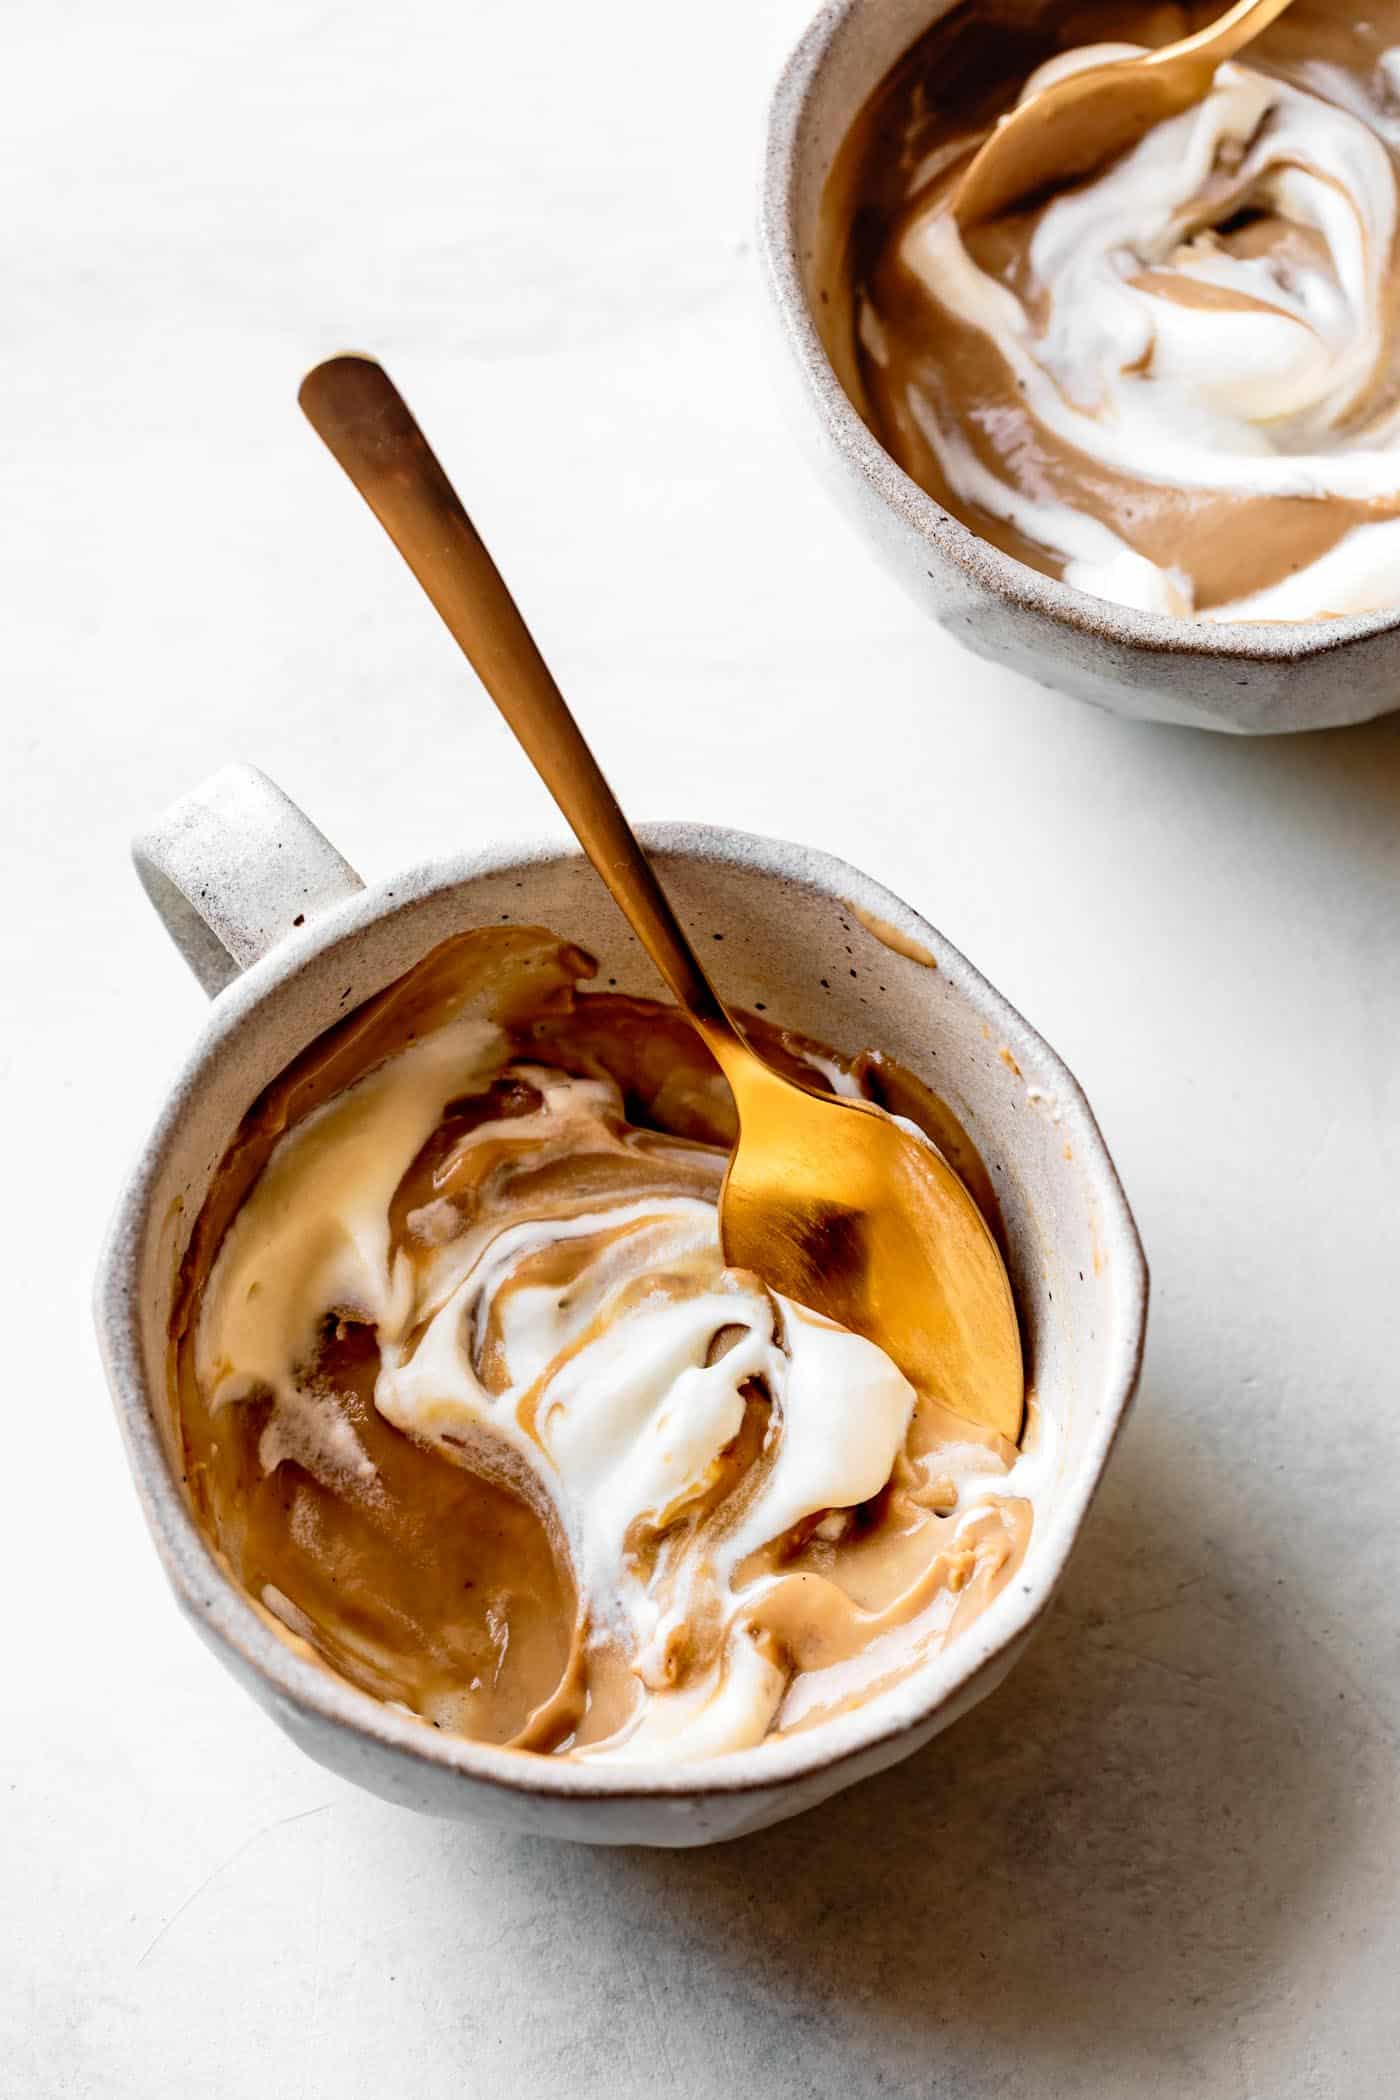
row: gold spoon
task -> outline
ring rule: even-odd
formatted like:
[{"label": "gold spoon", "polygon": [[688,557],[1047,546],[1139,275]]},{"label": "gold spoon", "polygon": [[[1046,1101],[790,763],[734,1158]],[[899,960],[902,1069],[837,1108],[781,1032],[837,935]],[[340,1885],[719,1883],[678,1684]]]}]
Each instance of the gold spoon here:
[{"label": "gold spoon", "polygon": [[1023,1412],[1023,1373],[1017,1320],[1006,1271],[990,1231],[963,1184],[931,1144],[916,1140],[877,1107],[814,1092],[771,1069],[742,1037],[704,972],[489,554],[403,400],[382,368],[368,359],[343,355],[317,367],[303,380],[298,399],[313,427],[372,509],[478,674],[680,1005],[709,1047],[734,1093],[740,1130],[719,1203],[725,1261],[756,1272],[771,1288],[879,1343],[915,1386],[965,1418],[1017,1439]]},{"label": "gold spoon", "polygon": [[1002,118],[963,173],[953,197],[952,212],[963,232],[999,214],[1027,197],[1080,178],[1128,150],[1155,125],[1183,112],[1206,97],[1218,67],[1261,33],[1292,0],[1240,0],[1206,28],[1178,42],[1144,54],[1089,67],[1051,83]]}]

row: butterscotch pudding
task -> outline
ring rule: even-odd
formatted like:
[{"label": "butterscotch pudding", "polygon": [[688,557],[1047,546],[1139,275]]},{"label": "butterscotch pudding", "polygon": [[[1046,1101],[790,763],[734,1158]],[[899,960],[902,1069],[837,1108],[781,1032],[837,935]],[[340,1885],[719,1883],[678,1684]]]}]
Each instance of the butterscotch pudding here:
[{"label": "butterscotch pudding", "polygon": [[[1050,1468],[1051,1438],[1032,1401],[1021,1449],[968,1425],[907,1383],[882,1351],[723,1265],[715,1209],[734,1121],[728,1091],[698,1039],[672,1008],[585,989],[591,960],[544,930],[498,927],[460,935],[312,1046],[254,1105],[222,1164],[188,1252],[171,1335],[174,1401],[190,1494],[213,1547],[260,1610],[352,1682],[436,1726],[531,1752],[585,1758],[701,1758],[809,1726],[867,1698],[956,1634],[998,1594],[1021,1560]],[[836,1090],[861,1092],[919,1124],[952,1162],[997,1230],[988,1178],[955,1120],[918,1081],[871,1052],[849,1061],[756,1024],[769,1052]]]},{"label": "butterscotch pudding", "polygon": [[1328,0],[1301,0],[1236,62],[1221,67],[1210,96],[1092,176],[961,234],[949,207],[959,174],[1001,113],[1061,71],[1174,41],[1218,15],[1220,6],[1062,6],[971,0],[933,27],[883,83],[849,138],[828,192],[846,254],[848,384],[877,437],[916,481],[983,537],[1029,565],[1099,596],[1150,611],[1232,620],[1303,620],[1400,607],[1400,337],[1397,333],[1397,226],[1400,222],[1400,0],[1383,0],[1359,13]]}]

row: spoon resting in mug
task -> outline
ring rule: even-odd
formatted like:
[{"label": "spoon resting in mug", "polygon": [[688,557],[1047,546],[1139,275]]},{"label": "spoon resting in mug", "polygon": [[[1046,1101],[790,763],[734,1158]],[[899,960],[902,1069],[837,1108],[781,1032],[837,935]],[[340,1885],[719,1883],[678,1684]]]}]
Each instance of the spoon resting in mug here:
[{"label": "spoon resting in mug", "polygon": [[913,1134],[875,1105],[818,1093],[771,1068],[746,1040],[714,989],[541,655],[504,581],[403,399],[378,363],[343,355],[316,367],[302,383],[298,400],[312,425],[376,515],[479,676],[679,1004],[714,1056],[735,1098],[739,1128],[719,1203],[721,1248],[729,1266],[752,1270],[770,1288],[878,1344],[915,1387],[961,1416],[1017,1440],[1023,1420],[1024,1380],[1018,1324],[1008,1276],[992,1234],[962,1182],[929,1140]]},{"label": "spoon resting in mug", "polygon": [[970,161],[955,190],[951,210],[963,232],[1047,190],[1085,176],[1130,149],[1156,125],[1182,113],[1208,95],[1218,67],[1255,38],[1291,4],[1291,0],[1239,0],[1212,24],[1168,46],[1061,74],[1005,115]]}]

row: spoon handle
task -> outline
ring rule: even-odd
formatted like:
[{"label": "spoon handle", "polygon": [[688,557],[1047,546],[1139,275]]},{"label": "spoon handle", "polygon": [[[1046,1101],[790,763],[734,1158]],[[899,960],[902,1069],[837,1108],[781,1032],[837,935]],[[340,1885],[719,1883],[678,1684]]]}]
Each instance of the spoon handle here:
[{"label": "spoon handle", "polygon": [[1291,4],[1291,0],[1236,0],[1236,4],[1214,22],[1194,35],[1152,54],[1151,63],[1166,63],[1200,54],[1217,67],[1256,38]]},{"label": "spoon handle", "polygon": [[345,354],[315,367],[300,385],[299,402],[308,419],[385,529],[497,705],[594,866],[678,1001],[718,1055],[735,1043],[734,1028],[586,742],[501,575],[409,409],[385,371],[373,360]]}]

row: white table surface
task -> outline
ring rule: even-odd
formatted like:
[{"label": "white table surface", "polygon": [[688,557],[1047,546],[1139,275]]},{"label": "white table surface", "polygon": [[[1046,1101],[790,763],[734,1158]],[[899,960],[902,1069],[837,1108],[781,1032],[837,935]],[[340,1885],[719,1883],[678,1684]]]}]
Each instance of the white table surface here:
[{"label": "white table surface", "polygon": [[[1400,1740],[1400,1143],[1400,720],[1322,738],[1239,743],[1103,718],[962,655],[896,593],[810,480],[771,396],[751,225],[760,104],[784,22],[758,0],[341,4],[81,0],[5,13],[0,552],[4,594],[5,1386],[0,1794],[0,2088],[7,2100],[427,2096],[427,2100],[842,2095],[1393,2100],[1400,2087],[1397,1745]],[[127,836],[164,802],[233,756],[263,764],[369,874],[481,837],[558,828],[514,747],[293,408],[301,369],[346,343],[376,349],[397,373],[498,551],[633,813],[716,820],[818,843],[876,871],[968,951],[1078,1069],[1114,1147],[1156,1271],[1145,1389],[1046,1634],[999,1695],[913,1762],[806,1819],[706,1855],[594,1852],[434,1825],[354,1792],[291,1749],[176,1618],[131,1493],[90,1336],[89,1278],[109,1203],[202,1006],[128,872]]]}]

